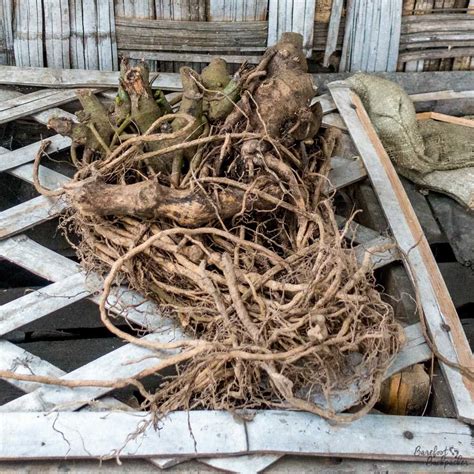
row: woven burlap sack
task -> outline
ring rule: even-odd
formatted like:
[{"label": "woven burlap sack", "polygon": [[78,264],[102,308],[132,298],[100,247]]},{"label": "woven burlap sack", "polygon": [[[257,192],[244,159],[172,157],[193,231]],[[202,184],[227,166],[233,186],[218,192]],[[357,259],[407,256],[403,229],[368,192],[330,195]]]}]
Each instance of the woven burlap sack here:
[{"label": "woven burlap sack", "polygon": [[474,166],[474,129],[466,126],[436,121],[437,120],[427,120],[418,122],[418,128],[423,139],[425,148],[425,155],[429,160],[432,170],[450,170]]},{"label": "woven burlap sack", "polygon": [[433,168],[425,155],[425,149],[422,137],[418,129],[415,109],[411,100],[404,90],[395,83],[379,77],[362,73],[357,73],[346,81],[350,86],[360,97],[376,131],[391,159],[399,168],[416,171],[423,174],[430,172]]}]

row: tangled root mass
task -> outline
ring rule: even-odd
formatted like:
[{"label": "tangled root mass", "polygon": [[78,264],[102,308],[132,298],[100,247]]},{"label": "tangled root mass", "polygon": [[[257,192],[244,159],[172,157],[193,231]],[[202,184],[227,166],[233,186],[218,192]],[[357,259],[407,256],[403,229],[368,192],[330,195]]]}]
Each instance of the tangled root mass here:
[{"label": "tangled root mass", "polygon": [[[177,113],[162,93],[151,91],[146,66],[122,64],[120,87],[114,110],[108,114],[92,94],[79,93],[84,110],[77,125],[53,118],[51,126],[73,138],[72,157],[77,169],[74,180],[63,189],[71,207],[62,227],[80,236],[76,248],[84,267],[107,275],[101,307],[102,320],[111,331],[130,342],[157,350],[173,348],[180,350],[159,365],[159,370],[171,366],[176,370],[152,392],[142,389],[143,408],[161,414],[180,409],[232,409],[274,407],[306,410],[334,420],[354,419],[368,411],[377,400],[383,375],[401,345],[400,331],[390,306],[383,301],[374,286],[368,256],[359,264],[343,230],[338,228],[331,199],[324,194],[330,158],[337,146],[338,132],[332,128],[320,133],[321,108],[309,106],[314,91],[298,35],[286,33],[277,45],[267,51],[257,68],[244,66],[231,78],[224,61],[216,59],[199,75],[187,67],[181,70],[184,90]],[[190,338],[167,344],[149,343],[125,333],[114,325],[104,305],[113,284],[123,281],[157,303],[164,314],[174,317]],[[333,392],[353,389],[359,389],[359,410],[351,415],[339,415],[331,406]]]}]

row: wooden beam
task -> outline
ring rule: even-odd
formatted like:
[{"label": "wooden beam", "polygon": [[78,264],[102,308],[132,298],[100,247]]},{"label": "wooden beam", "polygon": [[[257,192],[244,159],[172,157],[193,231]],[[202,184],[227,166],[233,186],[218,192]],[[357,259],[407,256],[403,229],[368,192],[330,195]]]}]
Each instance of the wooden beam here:
[{"label": "wooden beam", "polygon": [[[104,71],[73,69],[26,68],[11,66],[0,66],[0,84],[20,86],[21,85],[38,87],[61,88],[118,88],[119,73],[115,71]],[[149,78],[154,81],[151,87],[174,91],[182,88],[181,81],[178,73],[152,73]]]},{"label": "wooden beam", "polygon": [[160,420],[159,429],[154,428],[151,415],[140,412],[99,412],[75,413],[71,412],[3,413],[1,429],[7,442],[0,444],[0,460],[64,458],[101,458],[106,456],[128,458],[137,458],[157,456],[205,457],[211,455],[230,455],[262,453],[292,454],[396,460],[408,460],[428,463],[428,455],[422,452],[440,445],[455,448],[460,457],[455,458],[449,451],[446,460],[450,462],[470,461],[474,459],[474,453],[471,446],[471,432],[469,427],[459,421],[450,419],[406,417],[383,415],[369,415],[349,425],[333,425],[317,416],[300,412],[278,411],[256,411],[251,421],[236,418],[235,414],[219,411],[192,411],[188,412],[175,412]]},{"label": "wooden beam", "polygon": [[421,113],[417,113],[416,116],[417,120],[423,121],[426,120],[430,120],[430,119],[458,125],[474,128],[474,120],[472,120],[460,117],[452,116],[440,113],[434,112],[425,112]]},{"label": "wooden beam", "polygon": [[[474,365],[472,353],[455,308],[428,243],[397,174],[371,123],[369,118],[358,96],[343,83],[333,83],[329,88],[359,152],[403,258],[406,269],[419,295],[427,325],[433,341],[438,351],[449,360],[472,369]],[[441,362],[442,368],[451,392],[459,419],[474,423],[474,384],[456,369]]]},{"label": "wooden beam", "polygon": [[474,90],[461,91],[447,90],[441,90],[443,91],[421,93],[415,94],[411,94],[410,97],[413,102],[436,101],[441,100],[466,99],[474,99]]}]

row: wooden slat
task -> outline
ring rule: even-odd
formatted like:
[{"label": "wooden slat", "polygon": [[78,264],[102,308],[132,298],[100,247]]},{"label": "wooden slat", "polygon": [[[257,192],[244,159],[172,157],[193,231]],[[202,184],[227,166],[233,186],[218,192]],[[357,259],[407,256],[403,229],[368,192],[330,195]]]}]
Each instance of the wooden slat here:
[{"label": "wooden slat", "polygon": [[328,67],[330,58],[332,54],[336,51],[339,34],[340,21],[342,14],[343,0],[333,0],[332,5],[331,14],[328,33],[325,52],[323,62],[323,67]]},{"label": "wooden slat", "polygon": [[[177,350],[155,352],[132,344],[127,344],[61,377],[65,380],[113,380],[117,378],[126,378],[136,376],[141,372],[160,363],[165,358],[174,354]],[[0,406],[0,413],[12,412],[50,410],[77,410],[89,402],[111,391],[111,388],[103,387],[82,387],[71,390],[71,388],[51,385],[44,385],[34,391]],[[144,336],[144,340],[160,343],[168,342],[174,339],[174,328],[170,327],[157,333]]]},{"label": "wooden slat", "polygon": [[303,35],[303,47],[306,53],[307,57],[311,56],[313,45],[314,19],[316,4],[315,0],[270,0],[268,8],[268,32],[267,45],[271,46],[277,43],[283,32],[296,32]]},{"label": "wooden slat", "polygon": [[186,21],[135,19],[121,17],[116,19],[116,31],[118,47],[121,50],[150,50],[190,52],[204,53],[212,48],[217,51],[223,51],[239,53],[241,48],[262,51],[265,47],[265,43],[267,31],[267,23],[255,21],[235,22],[219,22],[213,23],[202,21]]},{"label": "wooden slat", "polygon": [[[355,254],[360,265],[363,262],[366,252],[369,252],[371,259],[372,269],[375,270],[396,261],[401,259],[396,247],[394,248],[382,249],[385,247],[394,245],[393,238],[382,236],[378,237],[365,243],[358,245],[355,249]],[[383,250],[376,250],[380,248]]]},{"label": "wooden slat", "polygon": [[367,177],[367,173],[361,160],[359,159],[349,159],[336,156],[331,159],[331,169],[328,176],[328,182],[324,192],[328,194],[334,191],[355,183]]},{"label": "wooden slat", "polygon": [[443,100],[464,99],[462,98],[470,99],[474,99],[474,90],[463,91],[446,90],[442,91],[414,94],[410,95],[411,100],[414,102],[432,101]]},{"label": "wooden slat", "polygon": [[[97,42],[99,67],[100,70],[111,71],[118,69],[118,56],[116,38],[114,8],[113,1],[97,1],[97,30],[98,44]],[[144,2],[133,2],[139,4],[146,3]]]},{"label": "wooden slat", "polygon": [[474,120],[467,119],[462,117],[457,117],[435,112],[424,112],[422,113],[417,113],[416,116],[417,120],[428,120],[430,119],[458,125],[474,128]]},{"label": "wooden slat", "polygon": [[244,455],[232,457],[222,457],[198,459],[199,462],[225,472],[238,473],[256,473],[265,472],[266,469],[283,457],[283,455],[277,454],[255,454],[251,455]]},{"label": "wooden slat", "polygon": [[[408,273],[419,293],[420,300],[431,336],[439,352],[449,360],[473,368],[473,356],[453,303],[421,227],[395,170],[375,131],[359,98],[344,85],[333,84],[329,86],[331,93],[358,149],[397,243],[403,254],[403,259]],[[441,362],[442,369],[448,383],[459,418],[474,423],[474,390],[473,383],[464,377],[455,369]],[[449,327],[449,332],[443,329]]]},{"label": "wooden slat", "polygon": [[312,99],[311,104],[312,105],[318,102],[320,103],[322,108],[323,114],[326,114],[332,112],[337,111],[337,108],[334,103],[330,94],[322,94],[324,95],[317,96]]},{"label": "wooden slat", "polygon": [[[443,445],[456,447],[463,460],[472,460],[474,455],[471,445],[471,428],[456,420],[424,417],[421,422],[417,417],[407,417],[383,415],[369,415],[349,425],[332,425],[319,417],[306,413],[282,411],[257,411],[251,421],[236,419],[232,413],[212,411],[173,412],[160,421],[160,429],[155,429],[150,416],[140,412],[119,413],[113,412],[89,413],[6,413],[2,415],[2,431],[9,441],[0,445],[0,459],[5,460],[47,458],[97,458],[118,454],[121,458],[177,455],[185,457],[194,456],[261,453],[271,453],[352,457],[428,462],[427,456],[420,456],[416,448],[421,444],[431,449],[442,441]],[[137,433],[131,440],[130,433]],[[142,426],[143,432],[136,432]],[[24,439],[32,440],[25,444]]]},{"label": "wooden slat", "polygon": [[80,289],[84,284],[84,275],[76,274],[35,291],[33,291],[21,297],[0,306],[0,335],[3,335],[73,303],[81,300],[87,297],[92,293],[99,289],[90,285],[90,289]]},{"label": "wooden slat", "polygon": [[418,51],[404,51],[399,54],[399,61],[404,62],[419,60],[431,59],[452,58],[460,57],[465,56],[474,56],[474,47],[468,47],[466,48],[452,48],[426,49]]},{"label": "wooden slat", "polygon": [[15,61],[17,66],[22,66],[41,67],[44,65],[43,58],[43,21],[42,0],[24,0],[14,2],[14,43]]},{"label": "wooden slat", "polygon": [[347,129],[345,124],[338,113],[330,113],[325,115],[324,115],[322,119],[322,126],[325,127],[334,127],[344,131],[348,130]]},{"label": "wooden slat", "polygon": [[358,2],[350,2],[346,17],[345,34],[340,67],[340,71],[348,71],[353,72],[361,70],[369,72],[386,71],[396,71],[400,37],[402,0],[362,0]]},{"label": "wooden slat", "polygon": [[214,22],[229,21],[239,22],[257,20],[263,21],[266,19],[267,7],[267,0],[248,0],[244,2],[237,0],[209,0],[209,8],[208,21]]},{"label": "wooden slat", "polygon": [[43,0],[44,16],[44,30],[47,67],[64,68],[70,68],[70,24],[69,5],[68,0]]},{"label": "wooden slat", "polygon": [[87,0],[70,0],[71,28],[71,60],[73,68],[96,70],[100,68],[107,70],[111,70],[116,69],[118,65],[115,35],[115,26],[113,5],[110,0],[105,1]]},{"label": "wooden slat", "polygon": [[43,94],[35,93],[28,94],[16,99],[11,99],[0,104],[0,124],[4,123],[48,109],[52,107],[77,100],[76,92],[72,90],[64,90],[62,91],[39,91]]},{"label": "wooden slat", "polygon": [[154,18],[155,14],[155,4],[154,0],[144,0],[140,1],[130,0],[115,0],[115,15],[120,16],[138,18]]},{"label": "wooden slat", "polygon": [[[41,142],[36,142],[19,149],[0,154],[0,172],[14,168],[34,160],[40,146],[41,146]],[[47,150],[48,153],[53,153],[68,148],[72,141],[67,137],[63,137],[60,135],[55,135],[47,139],[52,141]]]},{"label": "wooden slat", "polygon": [[[39,179],[41,184],[44,188],[53,190],[60,187],[70,180],[69,178],[59,173],[44,166],[40,165],[38,172]],[[31,183],[33,174],[33,164],[28,163],[9,170],[8,171],[9,174],[29,183]],[[1,159],[1,155],[4,151],[7,152],[9,151],[0,147],[0,161]]]},{"label": "wooden slat", "polygon": [[249,55],[231,55],[215,53],[207,53],[201,54],[197,53],[163,52],[159,51],[127,50],[119,50],[125,52],[128,58],[135,59],[155,60],[164,61],[198,62],[208,63],[218,54],[219,57],[223,59],[228,63],[233,64],[240,64],[246,61],[251,64],[257,64],[261,61],[261,56]]},{"label": "wooden slat", "polygon": [[[69,69],[23,68],[11,66],[0,66],[0,84],[11,85],[25,85],[39,87],[74,88],[92,87],[93,88],[116,88],[118,84],[118,72],[100,71],[91,71],[76,69]],[[153,87],[160,88],[166,90],[181,90],[181,82],[178,73],[160,73],[153,82]],[[153,74],[150,79],[154,79]]]},{"label": "wooden slat", "polygon": [[13,28],[13,0],[0,0],[0,65],[4,64],[8,65],[14,63],[14,51]]},{"label": "wooden slat", "polygon": [[0,239],[4,239],[11,236],[24,231],[49,220],[55,217],[64,211],[67,207],[66,203],[62,200],[54,197],[39,196],[1,212],[0,213]]},{"label": "wooden slat", "polygon": [[[79,264],[44,247],[23,235],[19,235],[0,242],[0,257],[5,259],[47,280],[55,282],[80,272],[81,268]],[[170,320],[161,316],[156,304],[143,298],[140,294],[125,287],[114,288],[108,300],[108,308],[115,314],[125,315],[130,322],[135,323],[151,331],[158,330],[162,327],[170,326]],[[99,303],[99,295],[93,295],[89,299],[95,303]],[[175,328],[175,338],[183,337],[179,328]],[[88,287],[85,277],[84,279],[84,288]]]},{"label": "wooden slat", "polygon": [[[9,370],[21,374],[31,374],[58,377],[65,375],[65,372],[47,361],[36,356],[5,340],[0,340],[0,370]],[[23,391],[28,393],[38,389],[41,385],[36,383],[9,379],[7,382]]]}]

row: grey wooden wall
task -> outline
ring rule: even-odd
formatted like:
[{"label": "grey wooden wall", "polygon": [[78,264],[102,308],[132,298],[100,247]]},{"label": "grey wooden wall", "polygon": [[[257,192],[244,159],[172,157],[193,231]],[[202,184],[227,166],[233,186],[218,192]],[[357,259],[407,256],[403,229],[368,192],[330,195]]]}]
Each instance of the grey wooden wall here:
[{"label": "grey wooden wall", "polygon": [[217,54],[236,64],[246,60],[254,64],[268,45],[274,44],[284,30],[303,33],[305,51],[314,64],[328,66],[340,71],[369,71],[474,69],[474,0],[97,0],[0,0],[0,64],[14,64],[21,66],[115,70],[118,66],[118,55],[123,54],[135,59],[143,58],[149,61],[153,69],[176,71],[185,63],[199,68]]}]

